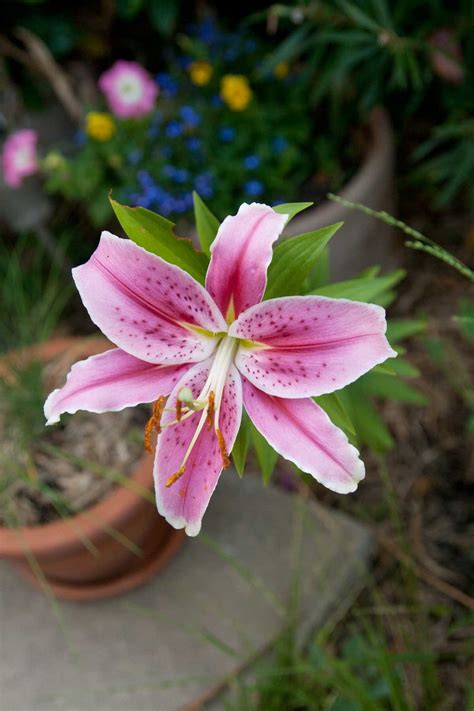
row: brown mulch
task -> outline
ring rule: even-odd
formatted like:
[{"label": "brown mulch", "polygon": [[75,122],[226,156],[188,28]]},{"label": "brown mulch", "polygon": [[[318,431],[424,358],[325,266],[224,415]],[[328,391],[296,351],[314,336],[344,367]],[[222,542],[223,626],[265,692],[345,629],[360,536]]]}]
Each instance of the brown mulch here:
[{"label": "brown mulch", "polygon": [[[55,520],[66,514],[79,512],[100,501],[118,485],[121,477],[129,475],[138,461],[143,451],[143,428],[148,416],[145,411],[128,409],[120,412],[99,414],[81,413],[65,418],[65,423],[53,429],[35,445],[28,458],[23,460],[23,475],[12,484],[8,492],[9,514],[22,526],[36,526]],[[2,511],[0,507],[0,525],[2,522]]]}]

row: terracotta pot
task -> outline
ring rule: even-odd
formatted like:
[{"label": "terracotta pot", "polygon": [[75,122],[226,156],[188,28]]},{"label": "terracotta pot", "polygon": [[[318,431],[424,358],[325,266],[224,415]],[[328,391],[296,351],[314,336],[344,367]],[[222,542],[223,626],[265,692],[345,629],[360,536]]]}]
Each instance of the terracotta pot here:
[{"label": "terracotta pot", "polygon": [[[321,204],[304,211],[291,221],[285,235],[294,235],[315,230],[337,222],[344,221],[344,225],[330,242],[330,273],[332,281],[354,277],[358,271],[376,264],[388,269],[398,266],[401,260],[400,241],[389,226],[358,211],[349,210],[334,202],[326,201]],[[370,134],[369,148],[359,169],[353,177],[338,194],[347,200],[362,203],[376,210],[384,210],[393,214],[395,207],[394,176],[394,136],[388,113],[379,106],[371,112],[368,123]]]},{"label": "terracotta pot", "polygon": [[[97,504],[66,520],[61,519],[44,525],[13,530],[0,526],[0,557],[10,561],[33,584],[41,586],[40,579],[31,566],[39,566],[50,588],[57,597],[70,600],[84,601],[117,595],[140,585],[161,569],[177,551],[184,539],[184,533],[173,529],[157,512],[154,503],[144,496],[150,497],[153,485],[153,455],[144,453],[130,477],[130,487],[118,487]],[[102,352],[111,346],[102,338],[77,339],[57,339],[5,358],[0,364],[0,377],[8,373],[8,364],[19,357],[36,358],[46,361],[73,353],[73,360]],[[118,540],[117,533],[133,543],[134,551]],[[95,546],[95,554],[83,545],[81,537]]]}]

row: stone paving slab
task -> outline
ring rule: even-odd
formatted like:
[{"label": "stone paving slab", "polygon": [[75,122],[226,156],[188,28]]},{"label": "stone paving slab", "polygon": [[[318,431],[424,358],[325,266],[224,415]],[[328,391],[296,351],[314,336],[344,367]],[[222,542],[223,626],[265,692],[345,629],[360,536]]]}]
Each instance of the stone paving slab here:
[{"label": "stone paving slab", "polygon": [[[248,475],[241,482],[232,470],[223,475],[212,500],[200,537],[188,540],[168,568],[147,585],[120,598],[93,603],[60,603],[61,625],[52,606],[43,594],[31,589],[3,562],[0,567],[0,711],[171,711],[196,707],[197,700],[209,699],[226,680],[272,644],[283,626],[291,588],[298,582],[302,637],[325,619],[330,611],[359,587],[374,543],[367,529],[347,517],[273,488],[264,488],[258,479]],[[211,708],[220,708],[215,700]]]}]

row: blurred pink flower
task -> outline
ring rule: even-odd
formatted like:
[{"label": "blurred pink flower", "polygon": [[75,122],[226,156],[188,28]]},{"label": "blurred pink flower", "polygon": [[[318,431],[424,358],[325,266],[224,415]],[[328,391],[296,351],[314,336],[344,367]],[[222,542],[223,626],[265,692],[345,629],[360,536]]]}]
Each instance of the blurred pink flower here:
[{"label": "blurred pink flower", "polygon": [[19,188],[24,177],[34,174],[38,168],[36,153],[37,135],[36,131],[28,129],[23,129],[12,134],[6,139],[3,150],[2,157],[2,167],[6,184],[13,188]]},{"label": "blurred pink flower", "polygon": [[385,336],[385,311],[376,305],[312,295],[283,297],[262,302],[273,245],[283,229],[288,216],[276,213],[269,205],[243,204],[236,215],[225,218],[213,243],[205,288],[185,272],[131,242],[103,232],[98,248],[87,263],[72,270],[75,282],[93,321],[118,347],[74,365],[63,388],[51,392],[45,404],[45,414],[50,424],[58,421],[62,413],[84,409],[94,412],[110,411],[157,400],[145,434],[148,448],[152,428],[160,433],[155,459],[155,487],[158,510],[174,528],[185,528],[188,535],[198,535],[204,513],[224,467],[229,466],[229,457],[240,426],[243,406],[257,429],[276,451],[337,493],[353,492],[365,473],[358,452],[311,397],[341,388],[395,354]]},{"label": "blurred pink flower", "polygon": [[448,29],[441,29],[436,31],[430,36],[429,41],[432,50],[431,57],[431,62],[433,70],[436,74],[446,81],[453,84],[461,84],[464,78],[464,69],[462,63],[462,53],[460,45],[452,30]]},{"label": "blurred pink flower", "polygon": [[139,63],[121,60],[117,60],[113,66],[101,75],[98,84],[101,90],[105,94],[110,110],[117,116],[121,118],[128,118],[144,116],[152,110],[159,90],[158,86],[151,76]]}]

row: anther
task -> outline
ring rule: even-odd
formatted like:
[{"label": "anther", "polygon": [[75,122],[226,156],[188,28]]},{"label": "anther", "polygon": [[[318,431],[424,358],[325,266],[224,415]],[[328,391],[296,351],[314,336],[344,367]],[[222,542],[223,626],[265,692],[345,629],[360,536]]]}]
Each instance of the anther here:
[{"label": "anther", "polygon": [[152,414],[145,427],[144,438],[144,447],[147,452],[152,452],[152,445],[151,440],[153,429],[159,434],[161,431],[161,419],[166,401],[166,396],[160,396],[154,404]]},{"label": "anther", "polygon": [[180,422],[181,421],[182,413],[182,403],[180,399],[176,400],[176,418],[177,422]]},{"label": "anther", "polygon": [[220,429],[217,429],[216,432],[217,437],[221,456],[223,464],[223,468],[226,468],[230,466],[230,461],[229,456],[227,452],[226,444],[222,433]]},{"label": "anther", "polygon": [[215,413],[215,396],[213,391],[209,391],[208,402],[206,422],[209,430],[211,430],[213,426],[213,422]]},{"label": "anther", "polygon": [[145,427],[144,438],[144,447],[146,451],[150,453],[152,451],[151,438],[152,432],[155,428],[156,420],[155,416],[152,416],[148,421]]},{"label": "anther", "polygon": [[183,464],[178,471],[169,477],[165,483],[166,488],[170,487],[184,475],[185,469],[185,465]]}]

